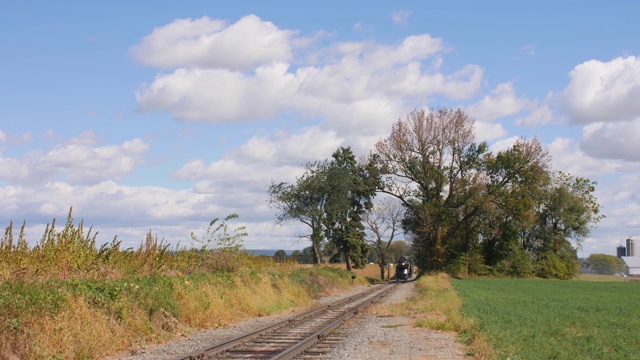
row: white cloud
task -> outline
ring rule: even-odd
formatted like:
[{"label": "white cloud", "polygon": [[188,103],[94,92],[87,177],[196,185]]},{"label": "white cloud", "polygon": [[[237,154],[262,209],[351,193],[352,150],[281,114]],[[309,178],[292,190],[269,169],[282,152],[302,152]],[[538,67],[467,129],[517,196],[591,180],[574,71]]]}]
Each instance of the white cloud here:
[{"label": "white cloud", "polygon": [[215,123],[233,122],[260,119],[268,119],[287,111],[287,106],[295,107],[295,104],[287,105],[286,100],[295,100],[295,94],[300,80],[288,73],[286,64],[278,63],[258,68],[253,76],[224,69],[179,69],[170,74],[158,75],[151,85],[136,94],[140,111],[164,110],[173,114],[177,119],[187,121],[203,121]]},{"label": "white cloud", "polygon": [[490,145],[489,151],[495,154],[499,153],[497,152],[505,151],[511,148],[518,141],[523,139],[519,136],[511,136],[511,137],[497,141]]},{"label": "white cloud", "polygon": [[624,58],[620,57],[607,62],[592,60],[583,63],[577,66],[569,73],[570,83],[561,94],[560,98],[571,115],[571,122],[579,124],[586,124],[594,122],[608,122],[629,121],[640,117],[640,65],[640,59],[634,56]]},{"label": "white cloud", "polygon": [[258,194],[264,194],[267,186],[271,180],[290,182],[303,173],[302,164],[328,158],[344,141],[333,131],[324,132],[319,127],[311,127],[298,134],[292,134],[281,131],[269,137],[253,137],[237,149],[224,155],[220,159],[207,164],[200,160],[190,161],[174,173],[177,178],[192,180],[201,180],[196,189],[201,192],[217,192],[220,188],[233,192],[235,188],[240,192],[252,192]]},{"label": "white cloud", "polygon": [[408,24],[408,20],[411,14],[409,11],[403,10],[399,10],[397,11],[393,11],[391,17],[394,24],[405,26]]},{"label": "white cloud", "polygon": [[474,124],[476,139],[476,141],[487,141],[487,142],[502,138],[507,135],[507,131],[502,124],[498,124],[483,122],[476,121]]},{"label": "white cloud", "polygon": [[108,242],[116,235],[126,242],[127,246],[136,246],[144,239],[144,235],[151,229],[161,238],[168,237],[174,244],[188,239],[188,234],[199,226],[206,223],[215,217],[226,216],[232,204],[224,204],[214,195],[197,193],[191,190],[174,190],[158,187],[134,187],[119,185],[111,180],[88,186],[81,186],[58,182],[45,183],[37,187],[11,186],[0,187],[0,197],[4,200],[0,209],[0,218],[18,221],[27,220],[31,230],[27,237],[28,241],[38,240],[42,235],[43,227],[37,224],[48,223],[55,217],[59,224],[64,221],[71,206],[77,223],[85,219],[85,227],[94,226],[93,232],[100,231],[99,242]]},{"label": "white cloud", "polygon": [[590,238],[586,242],[583,250],[586,254],[603,252],[615,254],[615,247],[628,237],[640,235],[640,219],[637,215],[640,211],[640,189],[637,185],[640,181],[638,173],[638,166],[621,169],[625,172],[597,185],[595,194],[599,201],[602,213],[607,217],[600,222]]},{"label": "white cloud", "polygon": [[486,95],[479,101],[467,107],[467,112],[478,121],[487,122],[503,117],[517,113],[529,106],[529,101],[525,99],[516,97],[515,89],[512,83],[508,82],[499,84],[491,93]]},{"label": "white cloud", "polygon": [[298,166],[308,162],[329,157],[336,149],[344,143],[344,138],[339,137],[336,131],[332,130],[324,131],[318,127],[310,127],[298,133],[291,133],[283,131],[278,132],[269,137],[264,136],[251,138],[248,142],[241,146],[235,154],[234,157],[250,163],[257,162],[268,162],[275,165],[285,165]]},{"label": "white cloud", "polygon": [[604,159],[619,159],[629,161],[640,161],[640,143],[638,140],[640,137],[640,118],[633,121],[627,122],[606,123],[600,122],[587,125],[583,129],[580,147],[585,153],[595,158]]},{"label": "white cloud", "polygon": [[[339,119],[344,128],[356,128],[365,120],[355,116],[347,117],[341,115],[347,113],[364,117],[384,107],[384,114],[395,118],[417,102],[422,103],[426,97],[436,94],[442,94],[455,99],[469,98],[479,89],[484,69],[474,65],[468,65],[450,75],[438,72],[437,68],[423,69],[422,62],[439,54],[445,50],[440,39],[425,34],[406,37],[398,44],[386,45],[369,42],[352,42],[334,43],[311,56],[317,63],[291,69],[288,61],[272,62],[255,67],[252,72],[239,72],[234,67],[220,68],[199,68],[183,67],[175,70],[171,73],[158,75],[154,81],[136,94],[140,111],[167,111],[180,120],[218,123],[271,119],[282,114],[296,114],[304,118],[321,115],[328,119]],[[377,109],[367,111],[348,110],[371,105]],[[434,64],[441,63],[442,59],[438,57]],[[192,60],[187,59],[182,61],[188,65]],[[192,54],[189,50],[182,54]]]},{"label": "white cloud", "polygon": [[17,145],[20,144],[26,144],[32,141],[32,137],[31,133],[25,133],[17,137],[12,139],[12,143]]},{"label": "white cloud", "polygon": [[[199,217],[198,211],[204,209],[217,209],[216,205],[208,196],[196,194],[191,191],[178,191],[157,187],[131,187],[119,185],[111,181],[106,181],[94,185],[86,186],[71,185],[63,182],[51,182],[43,184],[36,188],[17,186],[9,186],[0,188],[0,192],[4,202],[2,212],[7,207],[14,204],[24,211],[31,209],[40,209],[39,213],[48,217],[54,215],[65,215],[71,206],[83,217],[112,221],[124,225],[135,223],[143,225],[145,221],[160,220],[182,219],[193,216]],[[2,217],[12,217],[21,214],[2,213]]]},{"label": "white cloud", "polygon": [[21,145],[29,143],[32,139],[32,137],[31,133],[24,133],[18,136],[17,136],[13,134],[8,134],[1,130],[0,131],[0,144],[4,143],[14,145]]},{"label": "white cloud", "polygon": [[527,114],[515,120],[515,125],[538,126],[546,124],[550,122],[554,119],[554,112],[549,105],[545,104],[540,106],[535,107]]},{"label": "white cloud", "polygon": [[492,123],[494,120],[519,113],[527,109],[531,106],[532,102],[526,99],[517,97],[515,89],[512,83],[508,82],[496,85],[498,86],[480,100],[466,107],[465,111],[475,120],[475,125],[476,139],[480,141],[492,141],[506,136],[507,132],[503,125],[498,123]]},{"label": "white cloud", "polygon": [[580,150],[574,139],[558,137],[550,143],[547,147],[553,159],[553,168],[577,176],[590,178],[595,176],[640,170],[640,167],[627,164],[623,162],[614,160],[603,160],[592,157]]},{"label": "white cloud", "polygon": [[110,179],[118,179],[125,174],[134,170],[136,166],[144,162],[144,156],[149,146],[142,140],[137,138],[118,145],[96,146],[97,141],[90,131],[68,140],[65,144],[55,146],[44,154],[39,151],[31,151],[19,159],[11,158],[0,158],[0,177],[16,183],[39,184],[55,179],[59,176],[66,176],[72,183],[91,184]]},{"label": "white cloud", "polygon": [[278,29],[273,23],[264,21],[254,15],[248,15],[243,17],[234,24],[227,26],[226,22],[221,20],[213,20],[205,16],[199,19],[178,19],[167,25],[157,28],[150,34],[146,36],[131,50],[135,58],[145,65],[169,69],[183,67],[222,68],[234,70],[246,70],[264,64],[290,60],[292,53],[290,40],[294,32]]}]

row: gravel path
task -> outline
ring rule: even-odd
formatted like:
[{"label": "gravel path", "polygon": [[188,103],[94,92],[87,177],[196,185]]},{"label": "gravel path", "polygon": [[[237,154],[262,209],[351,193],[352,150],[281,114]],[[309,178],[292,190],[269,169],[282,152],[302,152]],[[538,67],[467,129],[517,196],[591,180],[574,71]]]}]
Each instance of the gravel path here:
[{"label": "gravel path", "polygon": [[[431,330],[426,328],[414,328],[411,324],[414,319],[403,316],[399,317],[369,314],[374,311],[366,311],[347,323],[341,332],[346,334],[345,339],[325,358],[332,359],[383,359],[387,360],[404,359],[465,359],[463,345],[455,341],[456,333]],[[397,291],[381,301],[381,305],[400,303],[408,300],[415,290],[415,285],[412,281],[400,285]]]},{"label": "gravel path", "polygon": [[[392,317],[369,314],[366,312],[349,321],[341,332],[345,334],[345,338],[325,359],[464,359],[463,346],[455,341],[456,334],[421,328],[414,328],[410,325],[411,319],[404,317]],[[149,346],[141,349],[132,350],[127,353],[105,358],[103,360],[125,359],[130,360],[159,360],[174,359],[179,356],[210,345],[230,337],[239,335],[258,328],[266,326],[291,316],[291,313],[252,319],[225,328],[195,332],[173,340],[165,344]],[[414,290],[414,283],[401,284],[398,290],[383,300],[380,304],[389,304],[406,301]],[[356,289],[352,291],[319,299],[318,303],[323,304],[345,297],[361,289]]]}]

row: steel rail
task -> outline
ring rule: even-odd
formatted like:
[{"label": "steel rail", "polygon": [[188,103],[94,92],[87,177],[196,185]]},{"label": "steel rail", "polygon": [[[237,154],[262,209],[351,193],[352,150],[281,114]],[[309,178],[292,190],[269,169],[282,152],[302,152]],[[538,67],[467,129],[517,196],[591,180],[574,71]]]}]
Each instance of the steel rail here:
[{"label": "steel rail", "polygon": [[378,301],[389,293],[393,289],[389,286],[386,290],[367,300],[360,304],[356,307],[348,311],[343,315],[323,328],[318,331],[314,334],[309,336],[305,339],[281,353],[271,358],[271,360],[291,360],[303,353],[308,349],[320,342],[322,339],[349,319],[356,315],[359,311]]},{"label": "steel rail", "polygon": [[[281,328],[291,327],[294,323],[301,322],[323,312],[327,312],[344,305],[375,293],[378,289],[374,287],[363,292],[348,297],[332,304],[317,307],[279,322],[269,325],[246,334],[224,340],[218,343],[175,358],[175,360],[203,360],[214,354],[218,354],[259,337],[259,336],[273,332]],[[302,347],[298,342],[294,347],[303,351],[318,342],[312,342],[311,338],[324,331],[325,332],[319,336],[323,336],[341,324],[358,311],[362,307],[357,307],[350,310],[344,315],[326,327],[312,335],[307,337],[303,342],[307,342],[310,346]],[[377,300],[391,291],[391,286],[386,291],[382,291],[374,297]],[[362,303],[368,305],[371,303],[371,299]],[[332,324],[339,324],[326,331]],[[294,353],[288,350],[282,353]],[[338,321],[343,318],[341,322]]]}]

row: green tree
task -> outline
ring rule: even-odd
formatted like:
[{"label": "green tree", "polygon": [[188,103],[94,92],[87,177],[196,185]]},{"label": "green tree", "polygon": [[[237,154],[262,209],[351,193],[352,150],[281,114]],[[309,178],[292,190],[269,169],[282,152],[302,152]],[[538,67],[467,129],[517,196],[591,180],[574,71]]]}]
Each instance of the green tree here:
[{"label": "green tree", "polygon": [[276,251],[274,255],[275,258],[282,258],[287,257],[287,255],[285,251],[281,249],[280,249]]},{"label": "green tree", "polygon": [[520,262],[523,258],[522,252],[531,251],[533,247],[530,237],[526,236],[537,220],[536,212],[540,207],[541,202],[550,180],[550,156],[537,139],[527,140],[519,140],[511,147],[494,155],[486,154],[484,160],[484,166],[486,170],[486,189],[483,194],[482,211],[483,224],[480,231],[483,237],[482,250],[487,265],[494,266],[503,261],[509,262],[513,261]]},{"label": "green tree", "polygon": [[623,272],[626,270],[626,266],[625,262],[621,259],[615,256],[604,254],[592,254],[587,258],[587,262],[590,268],[591,273],[600,274],[610,275],[614,274],[618,272]]},{"label": "green tree", "polygon": [[412,249],[410,244],[403,240],[395,240],[390,244],[389,249],[388,257],[389,263],[394,263],[402,256],[411,256],[412,252]]},{"label": "green tree", "polygon": [[516,276],[528,276],[534,273],[544,277],[569,278],[578,272],[576,249],[600,219],[599,204],[593,194],[595,182],[551,171],[551,158],[537,139],[517,141],[513,146],[494,155],[488,151],[485,143],[475,144],[472,121],[461,109],[414,110],[393,125],[389,136],[377,143],[368,160],[382,175],[378,191],[395,196],[404,205],[403,227],[412,241],[413,259],[420,270],[447,270],[457,273],[487,273],[491,268]]},{"label": "green tree", "polygon": [[[570,278],[578,274],[580,267],[577,256],[577,250],[593,228],[604,216],[600,214],[599,203],[593,194],[596,183],[584,178],[575,178],[559,171],[553,177],[544,194],[537,213],[537,219],[530,236],[533,250],[539,259],[539,272],[541,277],[549,277],[548,273],[553,275],[550,277]],[[547,272],[541,264],[551,264],[555,270]],[[553,274],[560,274],[554,277]]]},{"label": "green tree", "polygon": [[487,150],[486,144],[475,145],[472,119],[460,109],[432,109],[428,111],[422,109],[411,112],[406,119],[397,121],[392,127],[390,136],[376,144],[370,161],[376,164],[384,177],[380,190],[399,198],[405,207],[405,218],[403,224],[406,230],[413,234],[413,247],[416,257],[416,264],[422,270],[442,270],[449,260],[460,237],[455,238],[450,236],[458,231],[461,221],[466,222],[474,214],[460,214],[460,209],[473,198],[478,176],[478,169],[482,154]]},{"label": "green tree", "polygon": [[373,206],[372,200],[376,191],[376,182],[375,173],[368,171],[366,167],[357,162],[355,156],[349,147],[340,147],[332,156],[332,160],[326,169],[327,200],[326,200],[324,221],[326,238],[335,245],[337,251],[336,258],[343,255],[347,270],[351,271],[352,267],[361,268],[366,265],[369,248],[365,240],[365,233],[362,218],[366,211]]},{"label": "green tree", "polygon": [[297,179],[295,184],[289,184],[284,182],[276,183],[272,182],[268,188],[269,198],[269,205],[277,210],[276,217],[276,223],[285,223],[291,221],[298,221],[309,227],[311,233],[299,235],[300,238],[309,238],[311,242],[311,249],[314,263],[322,263],[322,255],[321,251],[324,240],[324,227],[323,222],[327,197],[327,187],[325,175],[326,162],[322,163],[317,162],[307,164],[305,173]]},{"label": "green tree", "polygon": [[549,251],[561,256],[566,247],[566,242],[571,240],[575,242],[577,247],[581,246],[583,240],[589,235],[595,224],[601,220],[604,216],[600,214],[600,207],[596,198],[593,194],[596,183],[584,178],[576,178],[561,172],[554,174],[552,182],[546,192],[538,215],[539,219],[537,233],[539,244],[543,251]]}]

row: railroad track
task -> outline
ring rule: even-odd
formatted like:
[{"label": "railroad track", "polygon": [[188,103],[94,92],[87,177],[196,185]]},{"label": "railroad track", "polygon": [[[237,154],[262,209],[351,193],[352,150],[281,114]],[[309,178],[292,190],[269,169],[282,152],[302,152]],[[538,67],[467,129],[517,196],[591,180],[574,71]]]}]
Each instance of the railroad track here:
[{"label": "railroad track", "polygon": [[[374,286],[362,292],[336,302],[316,308],[277,323],[238,337],[232,338],[219,343],[176,358],[176,360],[229,359],[292,359],[306,357],[317,357],[329,351],[335,341],[335,336],[329,336],[332,332],[360,310],[377,301],[393,290],[396,285],[384,284]],[[326,338],[327,346],[322,346],[322,340]]]}]

